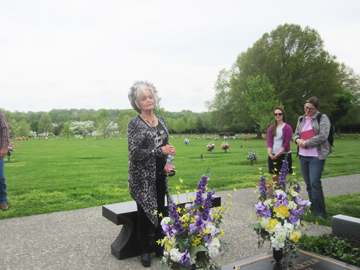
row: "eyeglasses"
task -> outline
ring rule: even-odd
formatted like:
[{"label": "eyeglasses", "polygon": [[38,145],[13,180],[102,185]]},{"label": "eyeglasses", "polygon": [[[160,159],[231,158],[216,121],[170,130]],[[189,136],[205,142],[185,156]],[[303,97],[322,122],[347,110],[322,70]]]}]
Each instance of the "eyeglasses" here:
[{"label": "eyeglasses", "polygon": [[305,111],[306,110],[310,110],[311,111],[316,109],[314,108],[310,108],[306,106],[304,106]]},{"label": "eyeglasses", "polygon": [[274,116],[279,116],[283,115],[283,113],[274,113]]}]

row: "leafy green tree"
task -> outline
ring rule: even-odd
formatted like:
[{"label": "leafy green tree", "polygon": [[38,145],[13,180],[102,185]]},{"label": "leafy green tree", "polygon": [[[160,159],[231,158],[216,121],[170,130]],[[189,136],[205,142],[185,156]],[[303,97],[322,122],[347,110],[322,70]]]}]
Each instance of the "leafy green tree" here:
[{"label": "leafy green tree", "polygon": [[196,118],[192,115],[190,115],[187,121],[186,125],[186,129],[191,131],[191,132],[197,128]]},{"label": "leafy green tree", "polygon": [[339,79],[340,74],[339,69],[339,63],[336,62],[336,57],[329,54],[324,48],[324,43],[317,31],[308,27],[302,29],[300,25],[286,24],[279,26],[270,33],[266,33],[247,50],[239,55],[235,64],[235,70],[230,81],[231,85],[230,97],[231,101],[230,110],[235,113],[240,107],[245,107],[246,103],[242,98],[242,93],[248,90],[247,80],[249,76],[257,77],[255,76],[266,74],[270,82],[275,87],[275,96],[284,106],[288,117],[287,121],[291,123],[295,127],[298,116],[304,113],[303,109],[303,105],[306,99],[312,96],[316,96],[321,99],[322,107],[322,112],[329,114],[334,107],[337,99],[336,96],[342,89]]},{"label": "leafy green tree", "polygon": [[343,120],[347,118],[348,113],[350,110],[355,108],[356,106],[357,97],[348,90],[344,89],[343,91],[338,94],[337,95],[337,101],[335,109],[332,112],[330,118],[332,122],[332,123],[336,128],[336,132],[340,137],[340,129],[341,125],[344,121]]},{"label": "leafy green tree", "polygon": [[38,132],[38,128],[39,120],[34,120],[30,122],[30,127],[31,131]]},{"label": "leafy green tree", "polygon": [[281,102],[275,99],[274,88],[269,81],[265,74],[261,78],[259,75],[255,77],[249,76],[247,80],[248,86],[248,90],[242,93],[242,98],[245,102],[247,108],[249,112],[251,118],[254,122],[256,126],[257,134],[257,138],[262,138],[261,133],[266,131],[273,121],[273,110],[275,106],[282,106]]},{"label": "leafy green tree", "polygon": [[53,124],[52,119],[49,114],[43,114],[40,119],[39,121],[38,128],[39,133],[49,133],[53,131]]},{"label": "leafy green tree", "polygon": [[63,124],[63,128],[61,129],[61,133],[59,133],[63,136],[65,136],[69,139],[70,136],[74,134],[74,133],[70,128],[70,122],[67,122]]},{"label": "leafy green tree", "polygon": [[107,110],[103,109],[101,110],[99,110],[97,114],[97,132],[101,134],[102,134],[104,139],[106,138],[106,135],[108,135],[112,129],[113,128],[109,128],[112,127],[110,118],[110,114]]},{"label": "leafy green tree", "polygon": [[168,117],[166,120],[166,126],[169,132],[173,132],[174,131],[174,127],[176,120]]},{"label": "leafy green tree", "polygon": [[178,118],[180,119],[177,119],[174,125],[174,129],[177,133],[181,133],[185,131],[186,129],[186,124],[183,118]]},{"label": "leafy green tree", "polygon": [[64,126],[64,122],[60,122],[55,126],[54,127],[54,135],[58,136],[59,135],[61,134],[61,130],[62,130]]},{"label": "leafy green tree", "polygon": [[164,108],[160,107],[155,107],[155,110],[154,108],[153,114],[161,116],[165,119],[166,122],[167,116],[167,112]]},{"label": "leafy green tree", "polygon": [[127,126],[130,119],[138,115],[138,114],[135,110],[131,109],[127,109],[120,112],[117,117],[116,121],[118,125],[119,132],[122,134],[125,134],[127,130]]},{"label": "leafy green tree", "polygon": [[81,121],[83,122],[88,121],[92,121],[96,122],[97,118],[97,116],[96,115],[89,112],[82,114],[80,120]]},{"label": "leafy green tree", "polygon": [[28,137],[29,135],[30,130],[30,126],[25,120],[21,120],[19,123],[19,127],[17,131],[16,135],[20,137]]}]

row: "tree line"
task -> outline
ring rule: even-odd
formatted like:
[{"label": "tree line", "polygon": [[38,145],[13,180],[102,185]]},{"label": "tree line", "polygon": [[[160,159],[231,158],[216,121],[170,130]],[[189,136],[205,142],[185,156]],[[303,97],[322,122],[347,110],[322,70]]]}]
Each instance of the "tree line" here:
[{"label": "tree line", "polygon": [[[86,135],[91,134],[95,136],[109,137],[113,134],[125,134],[129,120],[139,114],[134,109],[103,109],[99,110],[89,109],[54,109],[48,112],[41,111],[37,112],[30,111],[26,112],[21,112],[17,111],[13,112],[2,109],[8,124],[11,137],[26,137],[33,136],[35,132],[38,134],[48,133],[56,135],[70,136],[76,134],[86,138]],[[155,115],[164,116],[169,133],[207,133],[218,132],[212,124],[211,113],[207,112],[200,113],[196,113],[189,110],[184,110],[180,112],[170,112],[158,106],[154,111]]]}]

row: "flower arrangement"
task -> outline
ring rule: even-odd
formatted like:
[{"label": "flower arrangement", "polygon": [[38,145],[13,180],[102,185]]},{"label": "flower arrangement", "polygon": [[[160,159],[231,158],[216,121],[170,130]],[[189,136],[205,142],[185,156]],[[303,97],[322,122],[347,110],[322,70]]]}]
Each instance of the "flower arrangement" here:
[{"label": "flower arrangement", "polygon": [[209,175],[203,176],[198,183],[196,195],[193,202],[186,204],[184,208],[180,208],[174,203],[169,206],[169,217],[164,217],[161,223],[163,231],[166,235],[162,240],[158,240],[158,244],[164,246],[164,255],[161,261],[161,265],[166,265],[175,270],[196,269],[215,269],[215,265],[211,263],[211,259],[218,255],[222,249],[222,245],[220,239],[224,234],[223,230],[220,231],[220,225],[222,221],[224,211],[230,209],[222,206],[211,210],[213,197],[215,190],[206,192]]},{"label": "flower arrangement", "polygon": [[230,146],[227,142],[223,142],[223,145],[222,143],[221,148],[226,151],[224,152],[227,153],[227,149],[231,147]]},{"label": "flower arrangement", "polygon": [[265,241],[270,241],[274,250],[278,251],[283,249],[288,252],[290,251],[294,251],[296,257],[296,245],[301,235],[301,226],[300,216],[307,212],[307,208],[306,207],[310,205],[310,201],[301,199],[300,194],[301,187],[297,181],[292,181],[286,182],[286,177],[288,173],[288,161],[284,160],[283,165],[280,171],[280,177],[278,182],[270,183],[266,182],[266,176],[264,175],[260,177],[259,192],[259,202],[255,205],[256,209],[256,217],[261,222],[250,225],[256,230],[259,237],[258,247],[261,247]]},{"label": "flower arrangement", "polygon": [[212,154],[212,150],[215,149],[216,146],[214,146],[216,145],[210,142],[207,146],[208,152],[209,150]]},{"label": "flower arrangement", "polygon": [[253,166],[253,161],[256,161],[259,157],[258,158],[258,153],[255,151],[251,151],[253,150],[249,149],[248,155],[246,159],[250,160],[251,162],[251,166]]},{"label": "flower arrangement", "polygon": [[9,156],[10,157],[12,152],[15,150],[14,145],[14,144],[15,143],[11,142],[7,149],[7,156]]}]

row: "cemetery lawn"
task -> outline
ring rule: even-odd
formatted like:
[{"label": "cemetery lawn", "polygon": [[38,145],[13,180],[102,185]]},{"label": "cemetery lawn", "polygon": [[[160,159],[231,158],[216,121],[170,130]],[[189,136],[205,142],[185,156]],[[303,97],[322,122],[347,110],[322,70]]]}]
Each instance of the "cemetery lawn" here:
[{"label": "cemetery lawn", "polygon": [[[96,140],[90,137],[85,140],[78,140],[62,138],[58,140],[50,136],[48,140],[30,139],[26,141],[11,141],[19,144],[12,154],[10,163],[5,159],[5,174],[7,186],[9,210],[0,212],[0,219],[79,209],[131,200],[127,182],[128,161],[127,144],[126,139],[116,139]],[[210,141],[201,138],[197,140],[190,138],[190,143],[185,146],[183,137],[169,140],[175,146],[177,153],[174,163],[178,172],[174,177],[169,178],[170,193],[175,194],[179,185],[181,194],[187,190],[193,191],[202,175],[210,167],[210,175],[209,188],[214,188],[218,191],[254,187],[259,181],[260,177],[259,168],[263,168],[263,172],[267,172],[267,149],[266,140],[257,140],[253,139],[229,141],[230,147],[227,154],[221,148],[222,140],[210,140],[217,145],[212,154],[208,152],[206,146]],[[360,174],[360,158],[359,147],[360,141],[350,136],[346,140],[336,139],[334,151],[327,160],[323,174],[323,178],[355,174]],[[293,152],[293,163],[297,177],[302,180],[298,157],[296,158],[296,145],[291,142],[291,148]],[[259,152],[259,160],[254,162],[254,166],[250,166],[250,161],[246,159],[249,149]],[[360,205],[359,195],[354,202]],[[178,181],[181,177],[183,184]],[[203,160],[199,157],[203,153]]]}]

